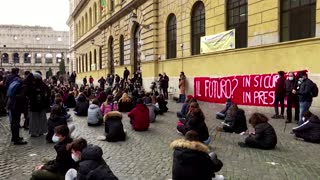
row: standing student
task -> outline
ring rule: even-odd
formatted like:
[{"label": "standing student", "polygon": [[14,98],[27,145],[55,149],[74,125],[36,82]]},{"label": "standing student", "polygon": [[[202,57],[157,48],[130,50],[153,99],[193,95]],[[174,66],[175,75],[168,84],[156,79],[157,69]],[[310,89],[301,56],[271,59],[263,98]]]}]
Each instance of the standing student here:
[{"label": "standing student", "polygon": [[297,123],[299,120],[299,99],[297,95],[292,93],[292,91],[297,89],[297,81],[295,76],[293,72],[289,72],[288,74],[288,78],[285,82],[285,86],[287,101],[287,119],[286,123],[291,123],[292,121],[292,107],[294,104],[295,111],[294,118]]},{"label": "standing student", "polygon": [[[284,108],[285,90],[285,79],[284,75],[285,75],[284,71],[279,71],[278,73],[279,77],[276,83],[275,96],[274,105],[275,111],[275,115],[272,116],[273,119],[280,119],[278,118],[284,119]],[[281,110],[281,114],[279,114],[279,112],[278,105],[280,101]]]}]

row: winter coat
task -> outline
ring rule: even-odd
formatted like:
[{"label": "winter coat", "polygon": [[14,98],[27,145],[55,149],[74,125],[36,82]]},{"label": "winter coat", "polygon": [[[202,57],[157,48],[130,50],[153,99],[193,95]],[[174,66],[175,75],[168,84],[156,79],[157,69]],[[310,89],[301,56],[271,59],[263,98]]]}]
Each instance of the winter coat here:
[{"label": "winter coat", "polygon": [[155,108],[157,107],[151,103],[146,104],[147,108],[148,106],[149,112],[149,116],[150,122],[155,122],[156,120],[156,112],[158,109],[159,108]]},{"label": "winter coat", "polygon": [[164,101],[160,100],[162,101],[158,101],[159,108],[161,113],[159,114],[161,114],[168,111],[167,103],[169,103],[167,101],[163,100]]},{"label": "winter coat", "polygon": [[299,95],[299,101],[302,102],[312,102],[312,98],[313,98],[311,93],[312,91],[313,83],[310,79],[306,79],[304,80],[303,80],[299,88],[299,90],[297,94]]},{"label": "winter coat", "polygon": [[126,137],[126,135],[123,128],[122,119],[122,115],[120,112],[116,111],[111,111],[104,116],[105,126],[106,140],[110,142],[124,141]]},{"label": "winter coat", "polygon": [[279,78],[276,83],[275,91],[275,95],[279,97],[285,97],[285,92],[286,94],[285,89],[285,77],[279,77]]},{"label": "winter coat", "polygon": [[101,107],[100,108],[101,111],[103,115],[105,115],[110,112],[113,111],[113,104],[112,103],[108,103],[106,106],[106,103],[102,103]]},{"label": "winter coat", "polygon": [[131,123],[134,130],[139,131],[144,131],[148,129],[150,124],[149,110],[146,105],[142,104],[137,104],[135,108],[130,112],[129,112],[128,116],[131,120]]},{"label": "winter coat", "polygon": [[208,154],[210,149],[204,144],[200,142],[194,141],[188,141],[183,139],[179,139],[172,142],[170,146],[174,149],[173,157],[172,176],[172,180],[211,180],[215,175],[215,170],[217,166]]},{"label": "winter coat", "polygon": [[247,131],[248,128],[247,127],[245,112],[243,109],[238,109],[236,113],[236,115],[233,120],[229,122],[229,126],[224,125],[226,126],[222,127],[228,132],[234,132],[238,134],[243,132]]},{"label": "winter coat", "polygon": [[296,86],[297,82],[295,80],[291,80],[287,79],[285,82],[285,87],[286,95],[287,97],[295,94],[292,93],[292,90],[296,90],[297,89]]},{"label": "winter coat", "polygon": [[130,71],[129,70],[125,70],[123,74],[123,76],[125,79],[128,78],[129,74],[130,76]]},{"label": "winter coat", "polygon": [[91,104],[88,109],[88,115],[87,120],[88,124],[99,124],[97,123],[102,122],[103,116],[101,111],[98,105],[94,104]]},{"label": "winter coat", "polygon": [[36,82],[36,83],[33,87],[32,85],[31,91],[28,97],[29,97],[30,101],[30,111],[33,112],[40,112],[49,108],[50,106],[50,102],[51,92],[48,86],[40,79],[39,78]]},{"label": "winter coat", "polygon": [[199,136],[200,141],[205,141],[209,138],[209,134],[208,129],[207,127],[204,119],[193,116],[190,116],[190,117],[187,122],[187,130],[193,130],[197,132]]},{"label": "winter coat", "polygon": [[102,157],[103,153],[102,149],[98,146],[93,145],[89,145],[84,149],[82,151],[81,156],[81,160],[79,164],[78,172],[77,176],[77,180],[118,180],[118,179],[113,173]]},{"label": "winter coat", "polygon": [[276,133],[274,129],[269,123],[265,122],[266,123],[261,123],[256,125],[255,128],[255,135],[250,135],[247,139],[253,138],[253,139],[256,143],[258,146],[256,147],[263,149],[274,149],[277,143],[277,137]]},{"label": "winter coat", "polygon": [[76,113],[76,115],[81,116],[87,116],[88,112],[89,105],[89,101],[87,100],[85,96],[81,95],[80,94],[78,100],[77,98],[77,103],[75,109],[74,109]]},{"label": "winter coat", "polygon": [[167,89],[169,85],[168,86],[169,82],[169,78],[166,74],[164,77],[163,75],[163,81],[162,85],[164,89]]},{"label": "winter coat", "polygon": [[180,94],[186,94],[186,78],[184,77],[179,80],[179,84]]},{"label": "winter coat", "polygon": [[68,137],[61,142],[57,143],[54,147],[56,151],[57,155],[55,159],[48,162],[42,167],[42,169],[55,173],[57,173],[64,176],[69,169],[72,168],[76,168],[77,166],[77,165],[73,160],[71,157],[71,150],[67,150],[67,145],[73,141],[71,138]]},{"label": "winter coat", "polygon": [[312,116],[311,118],[301,125],[295,128],[293,128],[293,131],[297,137],[302,138],[307,142],[320,143],[320,120],[318,116]]},{"label": "winter coat", "polygon": [[73,108],[77,105],[76,104],[75,98],[73,94],[69,93],[67,97],[65,102],[65,106],[67,106],[69,108]]},{"label": "winter coat", "polygon": [[54,128],[60,125],[67,125],[67,121],[66,117],[62,115],[58,116],[56,115],[52,115],[54,116],[50,116],[48,120],[48,132],[46,136],[46,140],[51,142],[52,140],[52,138],[54,134]]},{"label": "winter coat", "polygon": [[131,101],[127,102],[123,102],[119,101],[118,106],[120,112],[130,112],[132,109],[132,102]]}]

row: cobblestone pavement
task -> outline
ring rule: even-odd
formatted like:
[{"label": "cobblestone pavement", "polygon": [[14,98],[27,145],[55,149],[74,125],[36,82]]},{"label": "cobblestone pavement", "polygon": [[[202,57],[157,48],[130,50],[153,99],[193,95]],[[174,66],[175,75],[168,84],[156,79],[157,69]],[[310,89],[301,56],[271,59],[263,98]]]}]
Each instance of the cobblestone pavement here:
[{"label": "cobblestone pavement", "polygon": [[[291,180],[313,180],[320,179],[320,157],[319,153],[320,145],[307,143],[302,141],[295,140],[290,133],[290,129],[295,125],[289,123],[284,133],[284,120],[271,120],[270,122],[275,128],[278,135],[278,144],[276,149],[269,151],[244,148],[240,148],[237,144],[238,141],[242,141],[245,137],[235,134],[215,132],[215,127],[219,126],[221,121],[214,119],[215,112],[222,109],[224,105],[220,105],[205,103],[200,103],[206,115],[206,122],[213,140],[210,145],[211,149],[217,153],[219,158],[224,162],[224,166],[219,174],[223,174],[228,179],[247,179],[254,180],[259,179],[282,180],[286,179]],[[99,145],[103,148],[105,159],[115,174],[121,179],[136,180],[134,179],[157,180],[168,179],[171,177],[172,155],[173,151],[169,147],[170,142],[178,138],[183,138],[176,133],[175,127],[177,119],[175,113],[182,105],[170,102],[169,106],[170,112],[162,116],[157,116],[157,122],[152,124],[149,131],[145,132],[135,132],[130,129],[129,120],[126,114],[124,114],[124,125],[128,132],[128,137],[125,142],[111,143],[96,140],[96,137],[103,134],[103,127],[87,127],[85,118],[74,117],[73,123],[77,126],[72,137],[84,137],[91,143]],[[37,138],[30,138],[26,131],[21,130],[23,137],[27,137],[28,145],[24,146],[15,146],[10,143],[10,135],[8,119],[3,117],[0,123],[0,179],[21,180],[29,179],[32,169],[46,159],[51,159],[55,157],[55,153],[52,145],[46,144],[44,136]],[[263,112],[270,117],[273,112],[273,108],[243,107],[246,111],[247,117],[255,111]]]}]

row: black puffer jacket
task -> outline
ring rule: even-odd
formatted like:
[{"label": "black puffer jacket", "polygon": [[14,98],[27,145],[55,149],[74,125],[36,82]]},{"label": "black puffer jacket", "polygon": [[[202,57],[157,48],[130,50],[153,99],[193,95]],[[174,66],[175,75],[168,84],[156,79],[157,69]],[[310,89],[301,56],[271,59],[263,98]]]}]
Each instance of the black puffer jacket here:
[{"label": "black puffer jacket", "polygon": [[209,152],[209,148],[201,142],[192,141],[188,141],[183,139],[179,139],[172,142],[170,146],[174,149],[173,157],[172,178],[174,180],[211,180],[215,175],[215,170],[217,165],[215,164],[208,154]]},{"label": "black puffer jacket", "polygon": [[187,127],[188,131],[191,130],[193,130],[197,132],[199,136],[200,141],[205,141],[209,138],[209,134],[207,126],[205,122],[205,119],[196,117],[195,116],[191,116],[187,123]]},{"label": "black puffer jacket", "polygon": [[243,132],[247,131],[248,128],[247,127],[245,112],[243,109],[238,109],[236,113],[236,115],[232,122],[231,120],[229,123],[230,126],[224,126],[224,130],[226,127],[228,130],[228,132],[233,132],[238,134]]},{"label": "black puffer jacket", "polygon": [[55,116],[50,116],[50,118],[48,120],[48,132],[46,136],[46,140],[51,142],[52,140],[52,138],[54,134],[54,128],[60,125],[67,125],[67,123],[66,118],[62,115],[58,116],[54,115]]},{"label": "black puffer jacket", "polygon": [[312,96],[311,91],[312,93],[312,88],[314,84],[313,83],[310,79],[304,79],[299,88],[298,94],[299,96],[299,101],[302,102],[312,102],[313,97]]},{"label": "black puffer jacket", "polygon": [[93,145],[89,145],[82,151],[81,156],[81,160],[79,164],[79,166],[77,178],[79,180],[118,180],[118,179],[113,173],[102,157],[103,153],[101,148],[98,146]]},{"label": "black puffer jacket", "polygon": [[255,128],[255,135],[250,137],[254,137],[255,141],[259,143],[259,146],[263,149],[271,149],[275,148],[275,147],[277,143],[277,137],[276,133],[274,129],[269,123],[265,122],[266,123],[261,123],[256,125]]},{"label": "black puffer jacket", "polygon": [[105,126],[106,140],[110,142],[123,141],[125,140],[126,136],[126,135],[123,128],[122,119],[122,115],[120,112],[116,111],[111,111],[104,116]]},{"label": "black puffer jacket", "polygon": [[86,97],[82,94],[80,95],[78,96],[80,97],[78,97],[75,109],[74,109],[76,113],[76,115],[81,116],[87,116],[88,114],[89,102]]},{"label": "black puffer jacket", "polygon": [[318,116],[312,116],[306,122],[299,126],[295,128],[293,128],[293,131],[297,137],[302,138],[306,141],[316,143],[320,143],[320,120]]}]

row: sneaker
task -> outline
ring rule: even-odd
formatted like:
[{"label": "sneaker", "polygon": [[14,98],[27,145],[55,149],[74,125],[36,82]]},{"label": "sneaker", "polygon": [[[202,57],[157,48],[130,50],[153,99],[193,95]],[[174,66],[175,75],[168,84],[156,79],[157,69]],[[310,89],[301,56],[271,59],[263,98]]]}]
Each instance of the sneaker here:
[{"label": "sneaker", "polygon": [[279,115],[276,114],[271,117],[273,119],[279,119]]},{"label": "sneaker", "polygon": [[176,130],[176,131],[179,135],[184,136],[180,131]]},{"label": "sneaker", "polygon": [[224,176],[222,175],[215,175],[215,177],[211,179],[214,180],[224,180]]},{"label": "sneaker", "polygon": [[25,141],[22,140],[14,142],[14,145],[26,145],[28,143]]},{"label": "sneaker", "polygon": [[238,145],[241,147],[249,147],[243,142],[238,142]]}]

